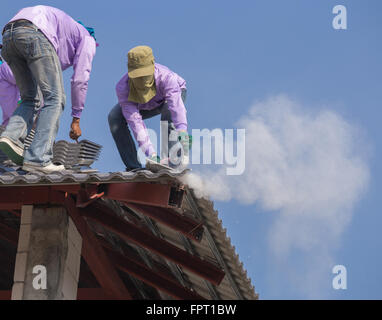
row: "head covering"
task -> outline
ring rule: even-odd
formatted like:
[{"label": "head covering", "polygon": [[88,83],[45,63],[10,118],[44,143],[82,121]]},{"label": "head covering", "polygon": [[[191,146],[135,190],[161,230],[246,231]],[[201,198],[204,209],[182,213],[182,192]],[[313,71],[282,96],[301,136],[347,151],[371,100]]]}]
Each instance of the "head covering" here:
[{"label": "head covering", "polygon": [[130,89],[129,94],[128,101],[134,102],[142,104],[149,102],[156,94],[156,88],[154,75],[155,69],[154,58],[153,53],[151,48],[147,46],[138,46],[128,51],[128,65],[129,87]]},{"label": "head covering", "polygon": [[134,78],[129,78],[129,89],[130,87],[128,101],[135,102],[140,104],[144,104],[150,101],[156,94],[156,88],[154,75],[145,76]]},{"label": "head covering", "polygon": [[[90,35],[91,36],[93,37],[95,41],[96,41],[95,33],[94,28],[90,27],[86,27],[81,21],[76,21],[80,24],[86,28]],[[96,42],[96,45],[98,46],[100,45]]]},{"label": "head covering", "polygon": [[129,78],[135,78],[145,76],[153,75],[155,70],[153,53],[151,48],[147,46],[138,46],[128,51],[128,74]]}]

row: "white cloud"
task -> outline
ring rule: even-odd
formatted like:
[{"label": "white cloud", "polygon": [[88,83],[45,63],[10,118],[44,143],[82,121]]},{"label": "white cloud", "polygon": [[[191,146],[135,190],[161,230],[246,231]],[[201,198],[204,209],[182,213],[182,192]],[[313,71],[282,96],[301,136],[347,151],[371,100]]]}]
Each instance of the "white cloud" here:
[{"label": "white cloud", "polygon": [[238,128],[246,128],[246,170],[242,176],[227,176],[224,167],[217,170],[204,170],[200,175],[190,174],[185,181],[194,188],[197,196],[209,196],[214,200],[228,201],[235,199],[245,204],[258,204],[266,211],[272,211],[274,215],[273,225],[269,231],[269,245],[273,258],[281,263],[280,267],[285,269],[292,254],[299,253],[304,261],[304,272],[296,274],[289,264],[290,285],[301,283],[311,283],[305,294],[313,297],[318,296],[323,288],[322,283],[330,275],[334,251],[339,245],[341,235],[350,223],[355,205],[367,187],[369,179],[366,144],[359,129],[346,121],[338,114],[326,108],[313,112],[311,108],[302,106],[285,96],[278,96],[255,104],[246,116],[238,122]]}]

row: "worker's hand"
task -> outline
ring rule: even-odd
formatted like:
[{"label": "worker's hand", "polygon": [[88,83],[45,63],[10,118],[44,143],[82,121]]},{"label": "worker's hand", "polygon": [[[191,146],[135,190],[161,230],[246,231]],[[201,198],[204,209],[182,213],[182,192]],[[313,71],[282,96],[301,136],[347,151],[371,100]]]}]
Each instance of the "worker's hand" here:
[{"label": "worker's hand", "polygon": [[71,129],[69,135],[71,139],[76,140],[82,135],[82,132],[80,126],[80,119],[78,118],[73,118],[71,126]]},{"label": "worker's hand", "polygon": [[185,153],[189,153],[187,152],[191,149],[192,143],[192,136],[190,135],[188,135],[187,131],[183,130],[182,130],[178,132],[178,139],[182,146]]},{"label": "worker's hand", "polygon": [[161,161],[160,157],[155,153],[153,153],[149,158],[150,160],[155,162],[160,163]]}]

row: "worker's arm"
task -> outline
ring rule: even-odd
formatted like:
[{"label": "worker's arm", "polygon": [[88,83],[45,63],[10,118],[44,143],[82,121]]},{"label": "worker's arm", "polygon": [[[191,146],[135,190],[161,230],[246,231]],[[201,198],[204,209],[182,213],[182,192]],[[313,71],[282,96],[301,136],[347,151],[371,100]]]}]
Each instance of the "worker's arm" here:
[{"label": "worker's arm", "polygon": [[187,112],[182,99],[181,94],[182,94],[181,89],[178,84],[176,77],[174,75],[170,75],[168,79],[166,79],[164,87],[165,97],[167,101],[169,111],[170,111],[174,125],[178,132],[182,131],[187,133],[187,119],[186,114]]},{"label": "worker's arm", "polygon": [[168,108],[171,114],[174,125],[178,132],[178,138],[183,147],[184,151],[188,154],[188,152],[191,147],[192,137],[188,135],[187,130],[187,113],[182,97],[182,92],[175,75],[171,74],[168,79],[164,82],[165,86],[164,90],[166,99],[168,104]]},{"label": "worker's arm", "polygon": [[122,108],[122,112],[128,124],[131,129],[138,144],[140,148],[148,158],[155,154],[155,150],[151,142],[145,125],[136,103],[128,101],[129,90],[128,83],[128,78],[127,73],[119,82],[116,87],[116,90],[119,104]]},{"label": "worker's arm", "polygon": [[70,138],[75,139],[81,135],[81,130],[79,126],[80,117],[84,108],[88,88],[88,84],[92,67],[92,63],[96,50],[96,44],[94,39],[90,36],[85,36],[76,49],[76,54],[74,58],[73,65],[74,72],[71,81],[72,113],[73,121],[71,127]]},{"label": "worker's arm", "polygon": [[147,157],[151,157],[155,152],[155,150],[151,142],[148,134],[147,129],[140,113],[137,107],[131,104],[124,107],[122,107],[122,111],[125,118],[134,135],[135,138],[140,148]]}]

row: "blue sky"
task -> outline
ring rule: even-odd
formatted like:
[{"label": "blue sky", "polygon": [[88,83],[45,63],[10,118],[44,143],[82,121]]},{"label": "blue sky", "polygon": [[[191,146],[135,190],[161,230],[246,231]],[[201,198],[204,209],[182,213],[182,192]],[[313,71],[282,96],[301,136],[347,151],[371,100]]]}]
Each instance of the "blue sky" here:
[{"label": "blue sky", "polygon": [[[352,210],[352,219],[337,239],[332,255],[333,261],[346,266],[348,273],[348,290],[335,291],[331,286],[333,275],[331,271],[332,265],[327,265],[327,278],[323,278],[324,284],[317,297],[332,299],[381,299],[382,266],[380,230],[382,226],[379,201],[382,177],[380,121],[382,114],[380,104],[382,100],[381,73],[382,3],[378,0],[316,0],[186,1],[165,0],[127,1],[41,1],[1,0],[0,20],[4,24],[23,7],[40,4],[50,5],[62,9],[74,18],[94,27],[99,47],[94,61],[86,105],[81,119],[82,137],[101,143],[104,147],[102,157],[96,166],[100,171],[118,171],[124,168],[108,129],[107,114],[116,103],[115,84],[126,71],[126,53],[134,46],[144,44],[152,46],[157,62],[169,67],[186,79],[188,88],[187,107],[190,128],[235,128],[238,120],[246,115],[254,103],[282,94],[298,101],[304,106],[301,112],[319,112],[323,108],[331,110],[352,126],[359,129],[368,151],[356,146],[357,151],[368,153],[366,163],[370,172],[370,180]],[[309,298],[309,282],[305,284],[306,290],[298,290],[283,272],[283,265],[275,269],[268,242],[270,229],[279,212],[267,210],[259,203],[246,205],[234,199],[227,202],[215,200],[215,205],[248,273],[262,299],[286,299]],[[346,5],[348,13],[348,30],[334,30],[332,9],[337,4]],[[303,256],[293,252],[284,263],[302,273],[306,272]],[[58,139],[67,139],[70,123],[70,102],[61,120]],[[69,103],[71,69],[64,74]],[[159,126],[159,119],[146,121],[148,126],[157,130]],[[278,283],[274,279],[284,279]]]}]

